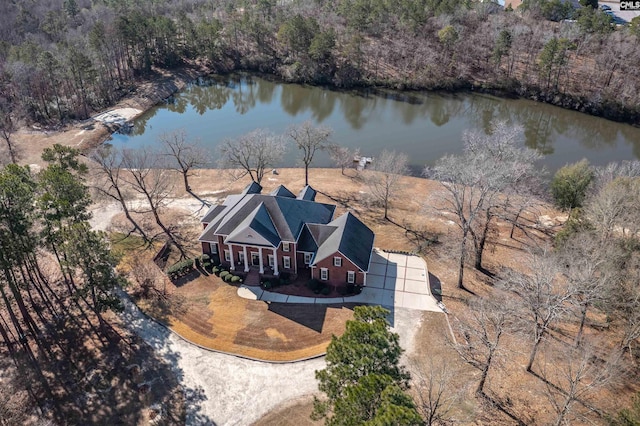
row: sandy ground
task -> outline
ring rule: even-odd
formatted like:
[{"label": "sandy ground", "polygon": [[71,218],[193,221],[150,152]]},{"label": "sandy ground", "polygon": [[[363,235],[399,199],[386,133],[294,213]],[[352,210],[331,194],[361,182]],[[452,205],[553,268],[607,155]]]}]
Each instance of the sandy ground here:
[{"label": "sandy ground", "polygon": [[[324,357],[307,361],[283,364],[277,364],[253,361],[205,350],[188,343],[142,314],[134,304],[124,295],[126,309],[122,316],[125,324],[155,349],[159,355],[169,362],[187,390],[187,425],[245,425],[254,422],[275,408],[291,400],[317,392],[317,383],[314,376],[316,370],[324,368],[325,364]],[[400,343],[410,354],[413,350],[416,331],[419,327],[422,312],[407,310],[395,310],[394,315],[394,330],[400,334]]]}]

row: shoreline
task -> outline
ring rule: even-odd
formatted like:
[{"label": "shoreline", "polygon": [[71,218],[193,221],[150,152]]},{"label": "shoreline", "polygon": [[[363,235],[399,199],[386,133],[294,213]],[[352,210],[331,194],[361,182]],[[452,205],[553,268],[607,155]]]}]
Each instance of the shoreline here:
[{"label": "shoreline", "polygon": [[[277,74],[254,71],[248,69],[218,70],[199,64],[188,64],[175,70],[160,70],[150,79],[141,81],[130,95],[120,100],[111,107],[97,111],[88,119],[67,124],[64,128],[52,130],[42,129],[35,126],[23,127],[14,133],[14,141],[20,151],[27,151],[25,155],[21,155],[19,164],[41,165],[40,155],[43,149],[58,143],[78,148],[83,154],[107,141],[120,128],[119,124],[100,122],[96,117],[111,112],[116,112],[121,109],[134,109],[138,112],[126,117],[126,123],[131,122],[199,78],[211,75],[247,74],[285,84],[299,84],[339,91],[369,91],[376,95],[384,96],[387,89],[409,95],[418,92],[437,94],[483,94],[505,99],[520,99],[534,101],[636,127],[640,127],[640,111],[634,111],[619,104],[610,109],[587,104],[585,100],[562,94],[547,94],[534,88],[516,87],[495,87],[475,82],[462,82],[458,85],[450,88],[412,86],[406,83],[395,83],[391,81],[364,82],[351,88],[345,88],[334,85],[318,85],[307,82],[287,79]],[[36,152],[28,148],[35,148]]]}]

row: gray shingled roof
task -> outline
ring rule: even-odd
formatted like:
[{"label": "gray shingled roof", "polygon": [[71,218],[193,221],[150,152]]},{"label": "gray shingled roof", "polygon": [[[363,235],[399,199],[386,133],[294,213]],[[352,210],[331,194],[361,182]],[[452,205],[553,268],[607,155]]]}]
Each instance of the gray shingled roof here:
[{"label": "gray shingled roof", "polygon": [[219,213],[226,209],[226,207],[227,206],[214,204],[209,208],[205,214],[201,219],[201,223],[208,223],[212,221],[215,217],[219,215]]},{"label": "gray shingled roof", "polygon": [[316,242],[310,232],[307,226],[305,226],[302,231],[297,243],[297,250],[305,252],[311,252],[315,253],[318,247]]},{"label": "gray shingled roof", "polygon": [[331,226],[336,228],[319,247],[314,260],[314,265],[339,251],[359,268],[363,271],[367,272],[373,247],[374,239],[374,232],[352,214],[348,212],[326,225],[327,227]]},{"label": "gray shingled roof", "polygon": [[[264,203],[260,203],[253,212],[246,217],[246,219],[239,224],[236,229],[239,231],[250,228],[260,235],[272,244],[272,246],[277,247],[280,243],[280,239]],[[229,240],[233,242],[234,238],[233,234],[229,234]]]},{"label": "gray shingled roof", "polygon": [[274,190],[270,192],[270,195],[282,197],[295,198],[297,197],[289,190],[283,185],[279,185],[279,186],[274,189]]},{"label": "gray shingled roof", "polygon": [[297,197],[299,199],[301,199],[309,201],[315,201],[315,198],[317,191],[307,184],[299,193]]},{"label": "gray shingled roof", "polygon": [[242,192],[242,194],[260,194],[262,190],[263,189],[261,185],[253,181],[251,183],[246,186]]},{"label": "gray shingled roof", "polygon": [[[290,198],[258,194],[248,194],[241,197],[233,206],[229,206],[223,213],[222,217],[217,217],[215,222],[211,222],[200,236],[199,241],[212,241],[214,235],[220,235],[227,236],[234,232],[257,207],[260,203],[264,203],[265,208],[280,240],[292,242],[296,241],[305,223],[326,223],[330,221],[335,209],[334,205],[325,204]],[[268,235],[263,235],[264,238],[271,240]],[[228,204],[226,199],[224,204]]]}]

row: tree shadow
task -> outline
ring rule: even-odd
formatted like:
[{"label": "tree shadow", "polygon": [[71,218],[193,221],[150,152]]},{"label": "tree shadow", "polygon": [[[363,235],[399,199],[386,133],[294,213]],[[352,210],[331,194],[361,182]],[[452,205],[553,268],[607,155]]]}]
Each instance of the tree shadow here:
[{"label": "tree shadow", "polygon": [[442,284],[439,278],[434,275],[430,272],[428,273],[429,279],[430,292],[436,300],[438,302],[442,302],[443,299],[442,294]]},{"label": "tree shadow", "polygon": [[329,305],[319,304],[309,305],[311,304],[294,304],[270,302],[268,305],[268,310],[274,313],[312,330],[318,333],[321,333],[325,322],[326,314]]},{"label": "tree shadow", "polygon": [[172,349],[170,342],[171,333],[166,327],[143,313],[123,291],[121,295],[125,309],[120,315],[123,322],[131,332],[135,333],[153,353],[157,354],[168,366],[175,377],[178,385],[183,391],[186,414],[186,424],[203,425],[215,425],[214,421],[203,412],[203,403],[208,399],[201,387],[190,387],[185,384],[184,372],[180,366],[181,354]]},{"label": "tree shadow", "polygon": [[526,422],[522,420],[513,413],[508,409],[507,410],[507,405],[511,405],[509,397],[506,401],[502,401],[496,398],[494,398],[483,392],[480,396],[484,399],[485,402],[489,403],[507,416],[520,426],[525,426],[531,424],[532,419]]}]

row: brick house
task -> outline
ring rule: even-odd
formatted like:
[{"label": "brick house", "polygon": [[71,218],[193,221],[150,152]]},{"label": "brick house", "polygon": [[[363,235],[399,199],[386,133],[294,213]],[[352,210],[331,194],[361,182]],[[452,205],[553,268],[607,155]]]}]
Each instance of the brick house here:
[{"label": "brick house", "polygon": [[315,202],[316,191],[309,186],[304,187],[297,196],[282,185],[268,194],[262,194],[262,187],[254,182],[247,186],[241,194],[229,195],[222,204],[211,206],[201,220],[204,229],[199,238],[203,253],[209,254],[213,260],[227,265],[233,270],[247,273],[251,270],[257,270],[260,275],[278,275],[285,271],[295,276],[304,269],[311,277],[335,286],[345,285],[349,283],[365,285],[374,242],[374,233],[350,212],[334,219],[335,205]]}]

